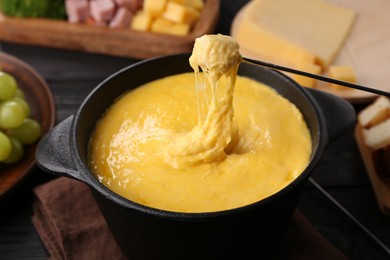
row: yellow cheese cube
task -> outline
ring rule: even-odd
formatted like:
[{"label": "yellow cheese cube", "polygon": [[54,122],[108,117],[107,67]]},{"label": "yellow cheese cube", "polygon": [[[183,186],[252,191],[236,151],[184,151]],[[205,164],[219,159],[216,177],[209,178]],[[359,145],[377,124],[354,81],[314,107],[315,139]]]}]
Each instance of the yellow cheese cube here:
[{"label": "yellow cheese cube", "polygon": [[163,18],[156,18],[152,24],[151,29],[152,32],[166,34],[176,35],[183,36],[188,34],[190,30],[190,26],[188,24],[174,23],[170,21]]},{"label": "yellow cheese cube", "polygon": [[296,63],[294,64],[297,69],[298,69],[306,64],[314,64],[318,63],[318,60],[316,56],[312,53],[304,51],[300,52],[299,52],[294,55],[295,56],[297,57]]},{"label": "yellow cheese cube", "polygon": [[167,0],[144,0],[143,9],[144,11],[150,15],[155,17],[159,16],[164,12],[167,2]]},{"label": "yellow cheese cube", "polygon": [[168,1],[173,2],[185,5],[190,6],[198,10],[199,11],[203,9],[204,5],[204,4],[203,0],[170,0]]},{"label": "yellow cheese cube", "polygon": [[192,7],[172,2],[168,2],[166,8],[166,9],[162,16],[166,19],[176,23],[183,23],[188,24],[191,26],[195,23],[199,16],[200,15],[198,11]]},{"label": "yellow cheese cube", "polygon": [[[301,75],[294,74],[293,77],[293,78],[296,82],[302,86],[311,88],[315,86],[315,84],[316,80],[314,78],[308,77]],[[317,74],[317,75],[321,73],[321,67],[313,63],[300,63],[296,68],[301,71],[308,72],[308,73]]]},{"label": "yellow cheese cube", "polygon": [[284,61],[283,64],[290,65],[295,61],[294,52],[306,52],[311,53],[318,57],[321,66],[327,68],[331,63],[341,47],[349,32],[353,24],[355,17],[355,12],[345,8],[319,0],[296,0],[292,1],[278,0],[252,0],[242,14],[242,19],[234,35],[242,48],[252,52],[262,58],[266,57]]},{"label": "yellow cheese cube", "polygon": [[[354,71],[350,66],[337,65],[333,65],[329,67],[328,75],[331,79],[332,78],[352,83],[356,83],[356,75]],[[331,87],[337,89],[345,89],[345,90],[349,89],[349,88],[335,84],[330,84]]]},{"label": "yellow cheese cube", "polygon": [[144,12],[140,11],[141,12],[137,12],[134,16],[131,23],[131,29],[139,31],[149,31],[152,23],[153,19],[150,15]]}]

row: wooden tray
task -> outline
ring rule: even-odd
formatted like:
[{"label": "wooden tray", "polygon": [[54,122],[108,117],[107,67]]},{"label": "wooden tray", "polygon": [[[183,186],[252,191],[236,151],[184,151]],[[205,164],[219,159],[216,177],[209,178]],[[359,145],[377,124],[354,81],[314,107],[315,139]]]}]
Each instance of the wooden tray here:
[{"label": "wooden tray", "polygon": [[213,32],[219,18],[219,0],[205,0],[205,5],[200,18],[189,35],[185,36],[175,36],[141,32],[137,32],[129,29],[117,28],[111,28],[89,25],[71,24],[66,21],[61,20],[43,19],[24,19],[4,16],[0,12],[0,39],[4,41],[16,43],[34,45],[103,54],[140,59],[150,58],[162,55],[187,52],[191,52],[196,38],[205,34]]},{"label": "wooden tray", "polygon": [[[353,27],[346,41],[335,59],[334,64],[345,65],[349,65],[354,68],[357,75],[358,84],[390,92],[389,76],[390,66],[390,32],[389,27],[384,25],[390,24],[390,17],[387,13],[390,8],[390,1],[386,0],[378,0],[373,5],[370,1],[358,0],[354,1],[344,0],[322,0],[354,10],[357,12],[357,18]],[[364,91],[350,89],[344,90],[337,90],[329,87],[328,83],[318,81],[316,88],[336,95],[353,103],[367,103],[373,101],[378,95]],[[238,13],[232,22],[231,35],[236,35],[237,29],[240,25],[243,14],[247,5],[245,5]],[[244,56],[261,59],[261,57],[257,57],[249,50],[240,50]],[[259,48],[261,47],[261,43],[259,43]]]},{"label": "wooden tray", "polygon": [[365,144],[363,134],[362,127],[358,124],[355,129],[355,137],[363,160],[370,180],[376,196],[380,209],[385,215],[390,216],[390,184],[383,181],[375,170],[372,158],[372,150]]}]

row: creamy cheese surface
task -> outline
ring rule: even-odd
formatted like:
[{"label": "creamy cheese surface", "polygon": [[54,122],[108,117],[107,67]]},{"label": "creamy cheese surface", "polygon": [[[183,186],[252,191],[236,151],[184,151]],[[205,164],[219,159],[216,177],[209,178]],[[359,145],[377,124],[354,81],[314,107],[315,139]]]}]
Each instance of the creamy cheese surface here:
[{"label": "creamy cheese surface", "polygon": [[115,102],[98,122],[91,138],[89,152],[89,162],[91,170],[100,181],[114,191],[131,200],[151,207],[178,212],[209,212],[230,209],[253,203],[274,194],[295,179],[307,167],[311,153],[311,140],[310,133],[301,113],[295,106],[272,89],[254,80],[235,75],[242,58],[238,51],[238,45],[229,37],[207,35],[196,41],[190,63],[196,73],[186,73],[167,77],[146,84],[124,95]]}]

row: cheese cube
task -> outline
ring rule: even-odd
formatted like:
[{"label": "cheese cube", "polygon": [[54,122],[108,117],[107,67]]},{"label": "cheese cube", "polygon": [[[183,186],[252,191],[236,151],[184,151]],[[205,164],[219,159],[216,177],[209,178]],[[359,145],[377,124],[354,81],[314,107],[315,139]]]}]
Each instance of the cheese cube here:
[{"label": "cheese cube", "polygon": [[[330,78],[332,78],[352,83],[356,83],[356,76],[354,71],[351,66],[335,65],[331,65],[329,69],[328,74]],[[349,88],[335,84],[330,84],[331,87],[335,89],[341,90],[342,89],[349,90]]]},{"label": "cheese cube", "polygon": [[176,35],[183,36],[188,34],[190,30],[190,26],[188,24],[174,23],[170,21],[163,18],[156,18],[152,24],[151,29],[152,32],[166,34]]},{"label": "cheese cube", "polygon": [[[297,69],[302,71],[314,74],[320,74],[321,72],[321,68],[320,66],[313,63],[307,63],[303,62],[299,64],[298,63]],[[311,88],[315,86],[315,84],[316,80],[314,78],[308,77],[302,75],[294,74],[293,77],[294,80],[302,86]]]},{"label": "cheese cube", "polygon": [[203,9],[204,6],[204,2],[201,0],[170,0],[168,1],[178,3],[180,4],[193,7],[194,8],[199,11]]},{"label": "cheese cube", "polygon": [[198,11],[192,7],[172,2],[168,2],[166,8],[166,9],[162,16],[166,19],[176,23],[182,23],[189,24],[191,27],[196,21],[200,15]]},{"label": "cheese cube", "polygon": [[305,64],[314,64],[318,63],[318,61],[317,56],[312,53],[308,52],[304,51],[306,52],[301,52],[296,54],[295,56],[297,57],[296,64],[295,63],[296,68],[302,67]]},{"label": "cheese cube", "polygon": [[144,12],[140,11],[135,14],[132,20],[130,28],[134,30],[141,31],[149,31],[152,23],[153,19],[150,15]]},{"label": "cheese cube", "polygon": [[144,0],[143,10],[150,15],[155,17],[159,16],[164,12],[167,2],[167,0]]}]

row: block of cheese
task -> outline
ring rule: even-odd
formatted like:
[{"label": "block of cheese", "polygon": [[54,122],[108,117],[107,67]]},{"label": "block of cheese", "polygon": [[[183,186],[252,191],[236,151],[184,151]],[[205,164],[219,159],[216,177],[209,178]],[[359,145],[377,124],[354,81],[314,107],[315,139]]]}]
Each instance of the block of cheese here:
[{"label": "block of cheese", "polygon": [[133,16],[133,18],[130,27],[131,29],[139,31],[143,31],[145,32],[150,30],[153,19],[152,16],[142,11],[138,12]]},{"label": "block of cheese", "polygon": [[360,125],[364,128],[369,128],[380,123],[385,120],[389,118],[390,118],[390,99],[384,96],[379,96],[373,103],[368,106],[358,114],[358,121]]},{"label": "block of cheese", "polygon": [[131,23],[130,28],[134,30],[141,31],[182,36],[188,35],[195,24],[199,20],[204,4],[203,0],[144,0],[143,8],[135,15]]},{"label": "block of cheese", "polygon": [[203,9],[204,4],[203,0],[170,0],[168,1],[178,3],[180,4],[193,7],[194,8],[199,11]]},{"label": "block of cheese", "polygon": [[374,150],[382,149],[383,148],[390,145],[390,119],[388,119],[376,125],[375,125],[368,129],[363,129],[363,134],[365,142],[367,146]]},{"label": "block of cheese", "polygon": [[173,22],[178,23],[183,23],[188,24],[192,26],[199,17],[200,15],[199,11],[192,7],[177,3],[173,2],[168,2],[165,10],[162,16],[164,18]]},{"label": "block of cheese", "polygon": [[[329,77],[339,80],[352,83],[356,83],[357,79],[356,80],[356,75],[352,67],[345,65],[333,65],[329,67],[328,73]],[[330,84],[331,87],[339,90],[344,89],[349,90],[349,88],[340,85],[334,84]]]},{"label": "block of cheese", "polygon": [[176,35],[182,36],[187,35],[190,29],[191,28],[189,24],[175,23],[170,21],[163,18],[156,18],[152,23],[151,27],[151,31],[157,33],[167,34]]},{"label": "block of cheese", "polygon": [[326,68],[331,64],[342,45],[353,25],[356,15],[354,11],[319,0],[292,0],[288,1],[282,0],[253,0],[247,6],[242,16],[241,22],[237,28],[235,37],[242,48],[252,52],[262,58],[281,63],[285,65],[293,65],[302,54],[314,54],[322,67]]},{"label": "block of cheese", "polygon": [[144,11],[150,15],[155,17],[160,16],[163,12],[167,3],[167,0],[144,0],[143,9]]},{"label": "block of cheese", "polygon": [[[313,63],[307,63],[303,62],[301,63],[297,63],[299,64],[295,67],[299,70],[310,73],[319,75],[321,72],[321,68],[320,66]],[[316,80],[314,78],[308,77],[301,75],[296,74],[292,75],[292,77],[294,80],[302,86],[311,88],[315,86],[315,84]]]}]

